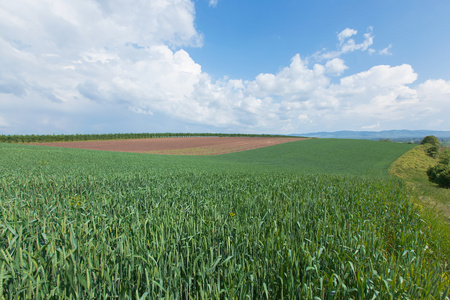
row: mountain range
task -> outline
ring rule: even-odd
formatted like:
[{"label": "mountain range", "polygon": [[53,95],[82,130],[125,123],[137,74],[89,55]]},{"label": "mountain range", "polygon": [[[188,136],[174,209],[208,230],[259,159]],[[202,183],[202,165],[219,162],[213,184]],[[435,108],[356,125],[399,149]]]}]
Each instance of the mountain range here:
[{"label": "mountain range", "polygon": [[429,135],[433,135],[439,138],[450,138],[450,131],[423,130],[387,130],[383,131],[347,131],[325,132],[304,133],[300,134],[292,134],[295,136],[315,137],[320,138],[330,138],[353,139],[368,139],[372,140],[385,139],[415,139],[422,138]]}]

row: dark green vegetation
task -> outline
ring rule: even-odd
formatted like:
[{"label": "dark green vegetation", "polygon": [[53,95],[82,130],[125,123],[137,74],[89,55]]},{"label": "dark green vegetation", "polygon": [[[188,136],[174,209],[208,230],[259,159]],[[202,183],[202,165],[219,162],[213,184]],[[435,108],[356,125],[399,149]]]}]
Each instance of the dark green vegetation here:
[{"label": "dark green vegetation", "polygon": [[434,136],[426,136],[421,142],[428,156],[439,159],[439,163],[433,163],[427,170],[427,174],[430,181],[436,183],[439,187],[446,188],[450,188],[450,150],[446,148],[441,148],[441,144],[439,140]]},{"label": "dark green vegetation", "polygon": [[[441,158],[438,164],[434,166],[432,166],[427,170],[427,174],[430,181],[435,183],[439,185],[440,187],[445,188],[450,188],[450,169],[449,156],[448,154],[443,158]],[[447,149],[447,153],[450,152]],[[441,153],[443,152],[442,150]]]},{"label": "dark green vegetation", "polygon": [[11,144],[0,144],[0,294],[7,298],[34,298],[172,298],[195,299],[199,298],[312,299],[316,296],[322,299],[370,299],[374,297],[429,299],[445,298],[448,292],[442,271],[437,266],[436,253],[430,251],[429,244],[432,240],[428,228],[419,215],[419,208],[411,204],[403,181],[390,178],[387,174],[388,165],[413,146],[370,141],[308,140],[243,152],[211,157],[171,156],[108,152]]},{"label": "dark green vegetation", "polygon": [[258,137],[281,137],[281,135],[269,135],[239,134],[204,133],[121,133],[117,134],[82,134],[66,135],[62,134],[58,135],[0,135],[0,142],[15,143],[61,142],[76,141],[103,140],[115,140],[132,139],[155,138],[180,137],[196,137],[200,136],[211,137],[211,136],[218,137]]},{"label": "dark green vegetation", "polygon": [[420,144],[422,145],[429,144],[436,146],[440,146],[440,143],[438,138],[432,135],[431,135],[423,138]]},{"label": "dark green vegetation", "polygon": [[433,149],[437,146],[430,146],[433,150],[430,156],[434,158],[438,158],[439,162],[435,165],[430,166],[427,171],[427,174],[430,181],[436,183],[439,187],[444,188],[450,188],[450,149],[446,148],[440,148],[436,151]]},{"label": "dark green vegetation", "polygon": [[432,136],[427,136],[424,138],[423,139],[420,144],[423,145],[427,146],[426,147],[427,154],[431,157],[436,158],[437,154],[438,155],[440,147],[440,142],[438,138],[434,136],[430,135]]}]

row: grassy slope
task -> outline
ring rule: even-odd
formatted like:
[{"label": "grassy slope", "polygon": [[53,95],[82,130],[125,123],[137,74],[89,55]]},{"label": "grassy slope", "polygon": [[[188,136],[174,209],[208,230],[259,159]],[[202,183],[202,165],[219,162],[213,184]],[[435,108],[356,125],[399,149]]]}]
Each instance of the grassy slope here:
[{"label": "grassy slope", "polygon": [[427,156],[423,146],[417,146],[400,157],[392,166],[390,173],[404,179],[407,183],[412,197],[412,201],[421,208],[421,215],[429,225],[433,233],[435,242],[435,247],[440,248],[441,258],[444,264],[448,264],[447,268],[450,269],[450,189],[439,188],[436,184],[429,182],[426,173],[429,166],[437,164],[438,160]]}]

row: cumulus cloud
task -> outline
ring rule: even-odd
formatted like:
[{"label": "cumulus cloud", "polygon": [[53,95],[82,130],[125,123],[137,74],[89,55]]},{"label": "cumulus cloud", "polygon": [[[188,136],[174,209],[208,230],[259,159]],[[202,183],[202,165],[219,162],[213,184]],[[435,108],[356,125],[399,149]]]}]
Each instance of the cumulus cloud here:
[{"label": "cumulus cloud", "polygon": [[365,87],[365,89],[370,89],[378,91],[388,88],[402,86],[413,83],[417,78],[417,74],[415,73],[410,65],[405,64],[393,67],[386,65],[379,65],[373,67],[367,71],[362,72],[349,76],[340,79],[341,84],[340,85],[345,88],[355,89],[359,90],[359,87]]},{"label": "cumulus cloud", "polygon": [[338,50],[331,50],[323,49],[315,53],[312,57],[317,60],[327,60],[339,57],[344,54],[350,53],[356,51],[369,51],[370,54],[374,50],[369,47],[373,44],[373,28],[369,27],[366,33],[363,34],[363,40],[358,44],[353,37],[353,36],[357,35],[358,31],[354,29],[348,28],[345,29],[338,34],[338,39],[339,43],[337,49]]},{"label": "cumulus cloud", "polygon": [[216,7],[218,3],[218,0],[209,0],[209,6],[214,7]]},{"label": "cumulus cloud", "polygon": [[[359,50],[366,51],[373,43],[372,27],[369,31],[363,35],[364,39],[362,43],[357,44],[354,39],[349,38],[345,40],[340,40],[340,44],[341,52],[343,53],[347,53]],[[355,34],[357,33],[355,30]]]},{"label": "cumulus cloud", "polygon": [[346,39],[357,34],[357,30],[351,29],[352,28],[347,28],[338,34],[338,39],[341,45],[343,45]]},{"label": "cumulus cloud", "polygon": [[325,67],[326,72],[335,75],[340,75],[348,68],[343,60],[339,58],[335,58],[326,62]]},{"label": "cumulus cloud", "polygon": [[329,79],[324,75],[325,71],[324,66],[317,64],[312,68],[308,68],[306,62],[302,60],[299,54],[298,54],[293,57],[289,66],[285,68],[277,74],[259,74],[254,81],[249,84],[249,91],[258,96],[269,96],[296,97],[300,94],[307,95],[311,93],[318,88],[328,85]]},{"label": "cumulus cloud", "polygon": [[[46,102],[63,103],[68,107],[83,107],[87,109],[92,102],[114,105],[125,105],[135,112],[149,111],[149,106],[155,106],[161,103],[169,107],[167,99],[180,99],[191,91],[201,72],[201,67],[192,61],[188,53],[182,49],[175,51],[169,47],[200,46],[202,42],[202,36],[196,31],[194,21],[195,12],[193,3],[188,0],[175,0],[129,1],[117,0],[105,2],[88,0],[57,2],[46,0],[38,2],[25,0],[0,3],[0,94],[4,105],[7,94],[15,96],[15,105],[33,107],[31,101],[42,101],[41,106],[46,108]],[[6,107],[3,111],[16,110]],[[147,104],[153,101],[153,105]]]},{"label": "cumulus cloud", "polygon": [[[213,131],[283,133],[360,128],[375,129],[372,124],[381,124],[387,128],[431,126],[441,119],[440,126],[450,126],[446,112],[450,110],[450,82],[442,80],[428,80],[414,87],[418,76],[409,64],[397,66],[379,65],[355,74],[348,74],[349,70],[341,56],[356,51],[371,51],[373,36],[371,28],[358,40],[358,31],[347,27],[337,35],[337,50],[319,52],[313,57],[302,58],[298,53],[277,73],[261,73],[252,80],[232,79],[225,78],[214,81],[190,55],[184,47],[202,46],[202,35],[196,31],[194,4],[191,0],[107,1],[82,0],[66,2],[18,0],[0,2],[0,130],[4,133],[34,133],[140,131]],[[380,52],[389,52],[390,46]]]}]

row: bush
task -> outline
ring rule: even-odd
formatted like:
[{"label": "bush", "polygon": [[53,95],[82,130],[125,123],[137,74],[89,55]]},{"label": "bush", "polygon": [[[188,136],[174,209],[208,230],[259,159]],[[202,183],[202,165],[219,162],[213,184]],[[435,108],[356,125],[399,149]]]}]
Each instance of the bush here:
[{"label": "bush", "polygon": [[420,144],[422,145],[429,144],[439,147],[440,147],[440,142],[438,138],[432,135],[424,137]]},{"label": "bush", "polygon": [[[430,180],[438,184],[441,187],[446,188],[450,188],[450,166],[448,165],[443,165],[439,164],[429,173],[431,173],[431,177],[429,176]],[[431,180],[431,178],[434,178],[434,180]],[[432,169],[431,167],[429,170]]]},{"label": "bush", "polygon": [[428,143],[423,145],[424,147],[424,149],[428,156],[433,157],[431,158],[436,158],[439,152],[439,146],[438,146],[431,144]]},{"label": "bush", "polygon": [[450,149],[448,148],[443,148],[440,153],[439,158],[440,163],[442,164],[449,165],[450,163]]},{"label": "bush", "polygon": [[437,179],[437,182],[440,187],[449,188],[450,188],[450,166],[447,165],[444,169],[439,175]]},{"label": "bush", "polygon": [[440,142],[437,137],[431,135],[429,136],[424,137],[420,144],[426,146],[426,151],[428,155],[429,156],[435,158],[439,152],[440,144]]},{"label": "bush", "polygon": [[439,164],[435,166],[431,166],[427,171],[427,174],[430,181],[436,183],[441,187],[448,188],[450,188],[450,168],[448,152],[444,151],[441,155]]},{"label": "bush", "polygon": [[441,171],[441,165],[435,165],[437,166],[432,166],[428,168],[427,173],[427,175],[430,181],[436,183],[436,179],[438,178],[438,175]]}]

